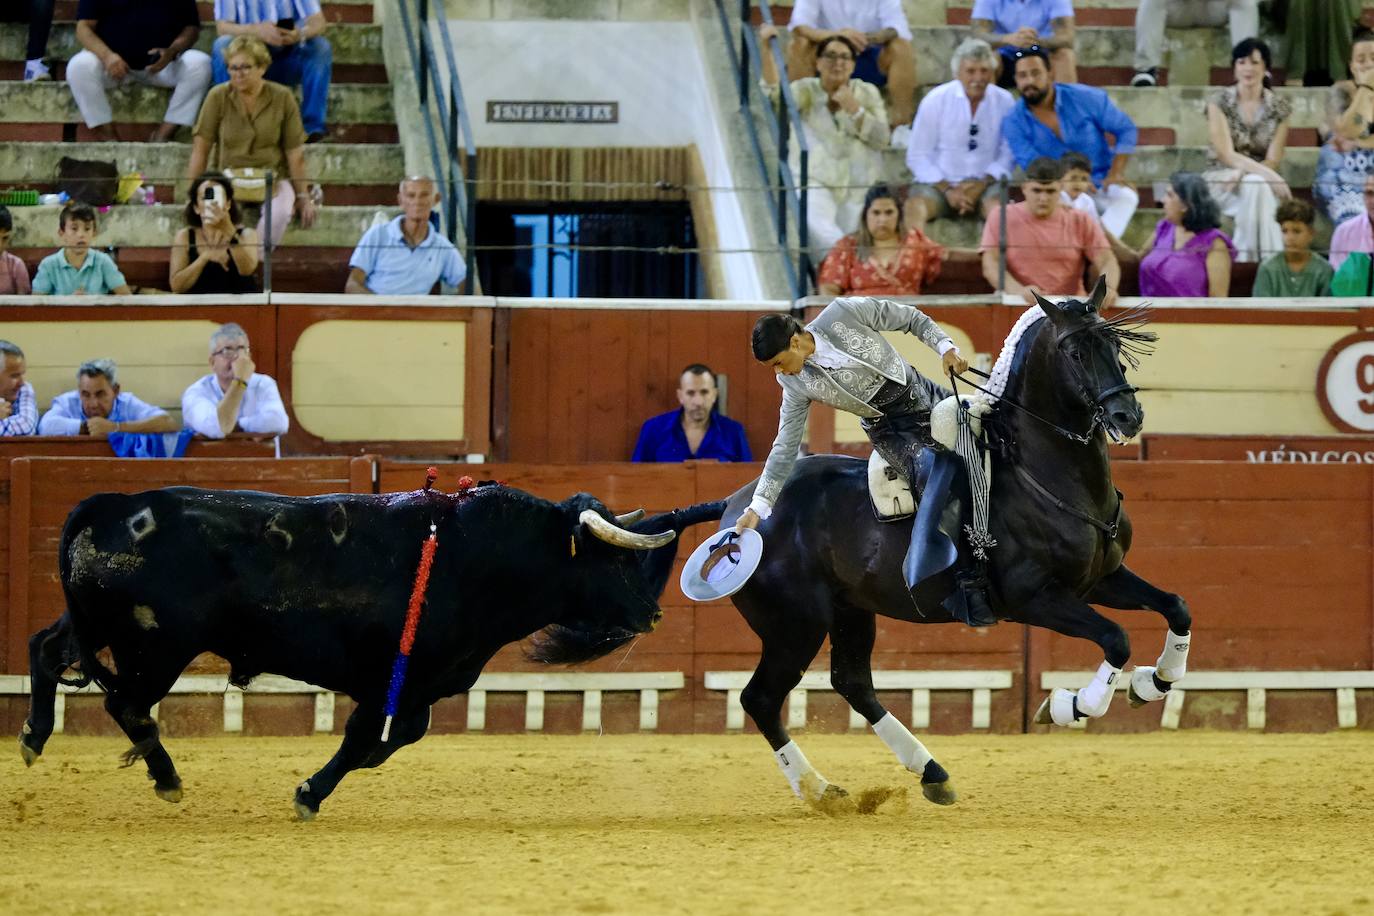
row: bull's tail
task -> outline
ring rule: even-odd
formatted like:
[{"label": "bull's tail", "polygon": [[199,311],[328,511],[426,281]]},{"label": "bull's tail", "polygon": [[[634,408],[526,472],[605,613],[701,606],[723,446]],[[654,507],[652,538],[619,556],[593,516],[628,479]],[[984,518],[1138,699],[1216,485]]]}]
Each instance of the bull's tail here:
[{"label": "bull's tail", "polygon": [[[65,522],[58,550],[59,576],[67,608],[62,619],[69,622],[65,633],[67,650],[59,654],[50,654],[51,664],[59,666],[49,674],[58,682],[76,687],[82,687],[94,682],[108,692],[114,688],[117,678],[97,657],[98,651],[109,643],[101,634],[101,617],[87,606],[75,592],[72,565],[72,546],[77,537],[91,525],[92,499],[87,499],[76,507]],[[73,661],[80,661],[80,675],[70,679],[63,676]]]}]

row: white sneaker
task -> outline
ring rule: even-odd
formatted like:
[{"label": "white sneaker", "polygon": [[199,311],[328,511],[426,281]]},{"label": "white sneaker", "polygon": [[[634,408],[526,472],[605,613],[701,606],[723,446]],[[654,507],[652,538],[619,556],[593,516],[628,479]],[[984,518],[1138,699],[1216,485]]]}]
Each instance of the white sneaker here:
[{"label": "white sneaker", "polygon": [[46,81],[52,79],[51,73],[48,67],[40,59],[27,61],[25,65],[23,80],[27,82],[36,81]]},{"label": "white sneaker", "polygon": [[893,148],[900,149],[904,149],[908,148],[911,129],[909,125],[902,124],[892,129],[890,144]]}]

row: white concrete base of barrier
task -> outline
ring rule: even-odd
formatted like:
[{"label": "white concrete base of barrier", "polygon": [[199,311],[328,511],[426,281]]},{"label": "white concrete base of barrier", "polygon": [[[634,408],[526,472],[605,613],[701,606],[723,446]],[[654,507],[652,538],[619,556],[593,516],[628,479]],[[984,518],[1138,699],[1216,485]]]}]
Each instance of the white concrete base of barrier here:
[{"label": "white concrete base of barrier", "polygon": [[[638,692],[640,696],[640,729],[652,731],[658,727],[659,691],[682,689],[686,680],[681,672],[569,672],[551,673],[483,673],[468,694],[467,729],[480,732],[485,726],[486,699],[489,692],[525,693],[526,701],[525,729],[537,732],[544,726],[545,696],[546,692],[572,692],[583,694],[583,730],[600,730],[603,692]],[[221,695],[223,699],[223,727],[225,732],[243,732],[243,691],[228,684],[226,675],[187,675],[178,679],[169,694]],[[319,687],[276,675],[264,675],[252,680],[247,693],[287,695],[315,695],[315,730],[326,734],[334,729],[335,693]],[[101,693],[94,684],[79,689],[59,684],[54,710],[56,734],[63,731],[66,694]],[[31,681],[27,675],[0,675],[0,695],[29,695]],[[156,720],[158,707],[154,705],[151,716]]]},{"label": "white concrete base of barrier", "polygon": [[[972,692],[971,726],[980,730],[990,727],[991,691],[1012,687],[1012,672],[1004,670],[928,671],[885,670],[872,672],[875,689],[879,691],[910,690],[912,705],[911,721],[913,729],[929,728],[931,690]],[[705,675],[706,689],[726,691],[726,730],[743,729],[745,714],[739,698],[753,673],[748,671],[708,671]],[[807,691],[831,689],[829,672],[807,672],[788,698],[787,728],[805,727],[807,717]],[[862,728],[868,724],[861,715],[851,709],[849,715],[849,728]]]},{"label": "white concrete base of barrier", "polygon": [[[1162,702],[1161,728],[1178,729],[1186,694],[1191,691],[1247,691],[1247,727],[1253,729],[1264,729],[1266,722],[1266,690],[1335,690],[1337,703],[1337,723],[1339,728],[1353,728],[1357,725],[1356,689],[1374,689],[1374,671],[1201,671],[1189,673],[1174,685]],[[1076,689],[1083,687],[1092,679],[1093,673],[1088,671],[1076,672],[1055,671],[1041,673],[1041,688],[1048,691],[1057,687]],[[1088,720],[1080,719],[1070,727],[1085,728]]]}]

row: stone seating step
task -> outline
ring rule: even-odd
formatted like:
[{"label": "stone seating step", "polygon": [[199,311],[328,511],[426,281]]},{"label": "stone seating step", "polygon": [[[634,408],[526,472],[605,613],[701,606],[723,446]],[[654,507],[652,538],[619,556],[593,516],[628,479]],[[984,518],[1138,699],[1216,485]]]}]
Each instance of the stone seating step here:
[{"label": "stone seating step", "polygon": [[[382,48],[382,25],[369,24],[340,24],[329,28],[328,37],[333,48],[334,65],[384,64]],[[53,27],[47,48],[49,58],[68,60],[82,49],[75,35],[75,24],[56,22]],[[0,23],[0,60],[19,61],[24,57],[28,25],[21,23]],[[202,27],[196,47],[208,54],[215,40],[215,30],[212,24]]]},{"label": "stone seating step", "polygon": [[[97,246],[156,248],[168,246],[176,232],[184,226],[182,207],[174,205],[148,206],[123,205],[112,207],[100,214]],[[394,198],[391,208],[370,205],[320,207],[315,225],[307,230],[295,224],[286,232],[282,245],[289,246],[353,247],[371,223],[376,212],[381,209],[390,215],[395,215]],[[14,225],[11,243],[13,248],[55,249],[59,207],[55,206],[10,207]]]},{"label": "stone seating step", "polygon": [[[13,142],[0,145],[0,184],[15,186],[32,186],[51,183],[58,158],[64,155],[82,159],[115,162],[121,173],[142,172],[146,181],[157,185],[176,185],[182,192],[183,178],[190,154],[190,144],[168,143],[114,143],[96,142],[63,144],[57,147],[49,143]],[[386,144],[329,144],[310,145],[306,151],[307,170],[311,179],[325,185],[327,203],[332,185],[393,185],[404,177],[404,165],[400,147]]]},{"label": "stone seating step", "polygon": [[[0,81],[0,123],[12,124],[75,123],[81,120],[69,87],[64,82],[18,83]],[[329,120],[331,124],[364,124],[395,125],[390,86],[336,83],[331,86],[329,98]],[[168,90],[142,85],[131,85],[111,90],[110,96],[115,122],[153,123],[161,122],[169,94]]]}]

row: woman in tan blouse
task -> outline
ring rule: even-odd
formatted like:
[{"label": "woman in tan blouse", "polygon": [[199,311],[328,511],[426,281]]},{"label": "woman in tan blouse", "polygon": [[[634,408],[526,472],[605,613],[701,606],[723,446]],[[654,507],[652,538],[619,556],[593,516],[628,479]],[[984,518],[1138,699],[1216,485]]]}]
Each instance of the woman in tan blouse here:
[{"label": "woman in tan blouse", "polygon": [[271,60],[267,47],[256,37],[241,34],[227,46],[225,54],[230,80],[209,90],[194,129],[193,148],[186,176],[192,180],[205,171],[214,147],[217,169],[254,168],[273,171],[276,176],[270,227],[259,226],[259,231],[273,247],[280,242],[294,212],[299,215],[302,227],[311,227],[317,212],[308,194],[304,155],[306,139],[298,104],[290,88],[263,79]]}]

